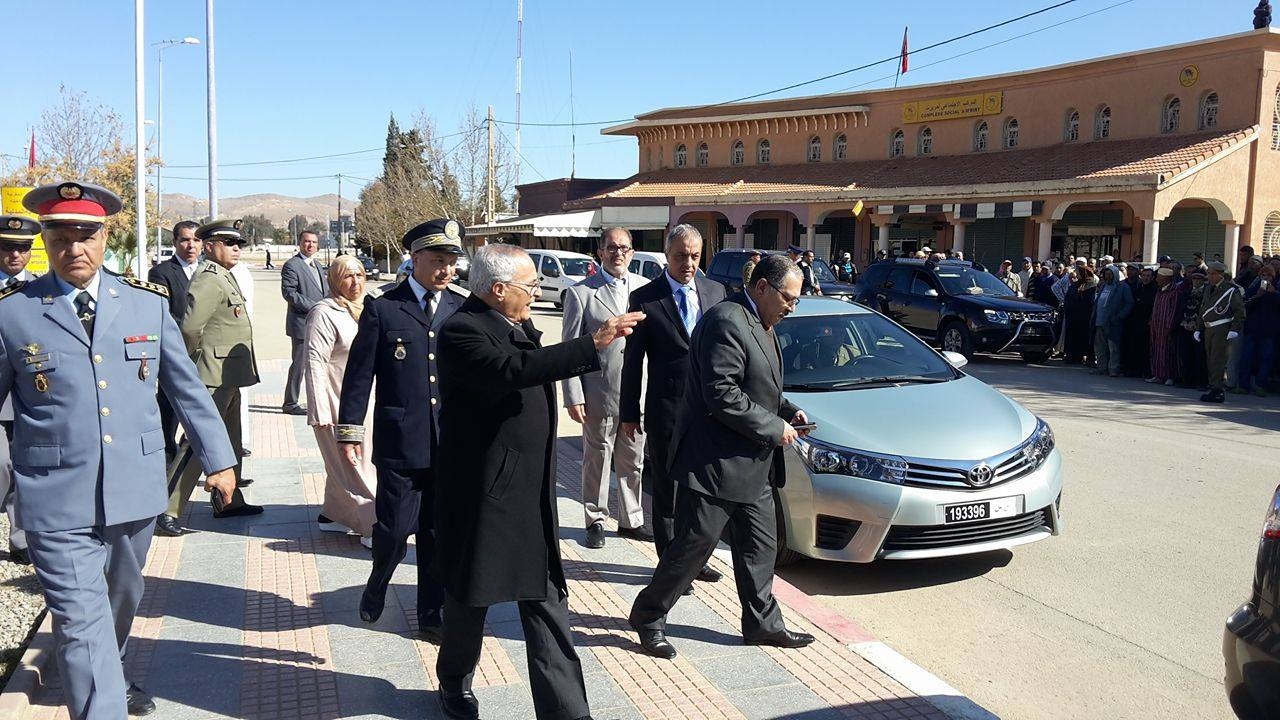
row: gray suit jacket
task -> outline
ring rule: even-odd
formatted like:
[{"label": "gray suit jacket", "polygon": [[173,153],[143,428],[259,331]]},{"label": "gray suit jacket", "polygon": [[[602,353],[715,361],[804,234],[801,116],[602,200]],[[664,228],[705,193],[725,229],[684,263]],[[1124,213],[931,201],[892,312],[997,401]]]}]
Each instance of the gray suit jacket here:
[{"label": "gray suit jacket", "polygon": [[156,396],[157,384],[172,404],[206,473],[236,465],[224,424],[187,354],[179,328],[170,314],[163,287],[101,271],[93,336],[89,337],[52,273],[0,296],[0,395],[14,398],[13,476],[18,489],[17,512],[19,526],[28,531],[69,530],[153,518],[164,511],[168,501],[164,451],[165,443]]},{"label": "gray suit jacket", "polygon": [[[305,339],[306,318],[311,308],[328,295],[328,283],[323,270],[317,273],[299,253],[284,263],[281,273],[281,292],[289,307],[286,314],[286,336],[300,340]],[[313,254],[311,261],[318,268],[318,256]]]},{"label": "gray suit jacket", "polygon": [[693,333],[690,350],[691,365],[682,409],[675,427],[670,475],[692,489],[709,496],[743,504],[758,500],[771,480],[780,486],[783,478],[773,472],[784,427],[799,409],[784,399],[782,392],[782,363],[776,337],[765,330],[742,293],[738,293],[707,311]]},{"label": "gray suit jacket", "polygon": [[[630,294],[648,282],[643,276],[628,272],[623,278],[616,280],[622,287],[610,288],[602,270],[569,288],[563,296],[562,341],[568,341],[594,332],[612,318],[626,313]],[[625,341],[610,344],[600,355],[601,370],[561,381],[564,407],[585,403],[592,416],[618,416]]]}]

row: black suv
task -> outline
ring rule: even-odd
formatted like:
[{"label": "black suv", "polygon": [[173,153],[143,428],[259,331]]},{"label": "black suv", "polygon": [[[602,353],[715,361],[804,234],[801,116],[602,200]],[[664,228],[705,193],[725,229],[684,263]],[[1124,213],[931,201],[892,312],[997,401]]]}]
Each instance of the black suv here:
[{"label": "black suv", "polygon": [[939,262],[911,259],[896,259],[870,264],[856,282],[855,300],[886,315],[926,341],[971,358],[975,352],[997,353],[1016,352],[1027,362],[1043,362],[1049,358],[1056,343],[1056,314],[1053,308],[1032,300],[1020,298],[999,279],[969,261],[947,260]]},{"label": "black suv", "polygon": [[1227,619],[1222,648],[1226,665],[1225,685],[1232,708],[1238,717],[1247,720],[1275,719],[1280,716],[1280,633],[1276,632],[1280,624],[1280,488],[1276,489],[1269,506],[1257,552],[1256,569],[1249,600]]},{"label": "black suv", "polygon": [[[742,269],[753,252],[759,252],[763,255],[782,254],[778,251],[762,250],[754,251],[750,249],[738,248],[730,248],[719,251],[712,260],[707,276],[725,286],[730,293],[742,290]],[[824,296],[848,300],[853,300],[855,289],[853,284],[838,281],[834,273],[824,260],[814,258],[814,271]]]}]

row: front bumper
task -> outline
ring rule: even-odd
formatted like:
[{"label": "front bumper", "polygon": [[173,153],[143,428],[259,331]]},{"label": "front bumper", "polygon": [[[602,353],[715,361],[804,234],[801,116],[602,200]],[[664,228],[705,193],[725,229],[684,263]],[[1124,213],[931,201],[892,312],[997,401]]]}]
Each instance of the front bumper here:
[{"label": "front bumper", "polygon": [[1262,612],[1252,603],[1245,603],[1228,617],[1223,633],[1223,654],[1225,665],[1224,685],[1231,705],[1240,718],[1280,718],[1280,659],[1275,652],[1280,646],[1274,623],[1266,612]]},{"label": "front bumper", "polygon": [[[1061,454],[1055,449],[1040,468],[1022,477],[978,490],[958,490],[893,484],[843,475],[810,473],[795,452],[787,452],[787,481],[779,496],[786,525],[786,546],[797,553],[819,559],[864,563],[880,559],[917,559],[970,554],[1015,547],[1059,534],[1062,528],[1059,504],[1063,484]],[[1020,498],[1015,517],[945,525],[943,506],[1010,497]]]},{"label": "front bumper", "polygon": [[1055,328],[1052,323],[1043,321],[1016,321],[1006,325],[1000,325],[983,322],[971,324],[971,336],[975,351],[996,353],[1007,352],[1033,352],[1046,350],[1055,346],[1057,340]]}]

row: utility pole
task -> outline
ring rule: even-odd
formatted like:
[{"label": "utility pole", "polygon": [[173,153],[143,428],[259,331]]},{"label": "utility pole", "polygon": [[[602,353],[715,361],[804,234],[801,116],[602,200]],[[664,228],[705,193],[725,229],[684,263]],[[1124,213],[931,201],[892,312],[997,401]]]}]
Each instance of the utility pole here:
[{"label": "utility pole", "polygon": [[574,105],[573,76],[573,55],[571,49],[569,52],[569,96],[571,119],[571,169],[570,178],[573,179],[576,174],[576,121]]},{"label": "utility pole", "polygon": [[485,220],[486,224],[491,223],[494,217],[495,195],[495,167],[494,154],[495,146],[493,109],[490,104],[487,115],[488,137],[487,178],[487,192]]},{"label": "utility pole", "polygon": [[144,63],[145,55],[144,32],[144,0],[135,0],[135,174],[136,214],[135,236],[136,242],[136,277],[145,278],[144,267],[147,230],[146,211],[146,183],[145,170],[146,164],[145,129],[145,80]]},{"label": "utility pole", "polygon": [[206,24],[207,98],[208,165],[209,221],[216,220],[218,215],[217,158],[216,88],[215,77],[214,0],[206,0]]},{"label": "utility pole", "polygon": [[342,218],[342,173],[337,174],[338,186],[337,208],[338,212],[337,216],[338,220],[338,248],[340,252],[343,248],[345,237],[345,229]]},{"label": "utility pole", "polygon": [[522,74],[522,39],[523,17],[523,0],[517,0],[517,47],[516,68],[515,136],[514,141],[515,149],[515,162],[514,182],[517,186],[520,181],[521,161],[521,96]]}]

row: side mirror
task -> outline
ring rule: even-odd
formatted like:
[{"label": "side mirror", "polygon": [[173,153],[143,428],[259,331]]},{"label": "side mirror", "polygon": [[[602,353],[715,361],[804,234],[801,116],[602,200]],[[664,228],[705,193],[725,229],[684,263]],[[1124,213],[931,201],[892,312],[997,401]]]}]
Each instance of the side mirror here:
[{"label": "side mirror", "polygon": [[939,294],[937,290],[933,288],[927,288],[923,293],[924,296],[929,297],[937,297]]},{"label": "side mirror", "polygon": [[954,368],[958,369],[962,368],[968,364],[968,359],[963,354],[952,351],[942,351],[942,354],[946,359]]}]

